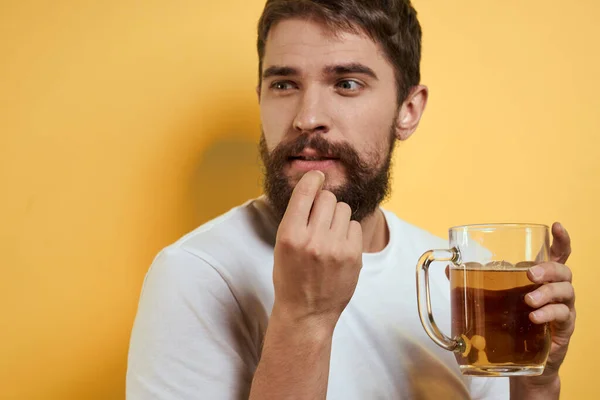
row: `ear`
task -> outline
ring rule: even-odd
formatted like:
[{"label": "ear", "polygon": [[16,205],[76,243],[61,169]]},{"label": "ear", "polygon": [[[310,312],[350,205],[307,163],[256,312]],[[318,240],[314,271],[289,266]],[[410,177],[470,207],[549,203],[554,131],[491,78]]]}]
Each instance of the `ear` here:
[{"label": "ear", "polygon": [[395,128],[397,140],[407,140],[416,129],[419,123],[426,106],[428,97],[428,88],[423,85],[417,85],[412,88],[407,97],[400,108]]}]

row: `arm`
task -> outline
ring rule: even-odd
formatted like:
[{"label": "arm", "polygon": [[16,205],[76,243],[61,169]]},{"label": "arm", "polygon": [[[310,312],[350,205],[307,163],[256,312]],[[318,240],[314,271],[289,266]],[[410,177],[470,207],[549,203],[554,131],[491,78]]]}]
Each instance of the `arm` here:
[{"label": "arm", "polygon": [[146,276],[130,341],[126,382],[126,397],[131,400],[212,399],[247,399],[257,358],[255,342],[249,332],[238,304],[228,286],[219,273],[206,261],[182,249],[171,247],[161,252],[152,265]]},{"label": "arm", "polygon": [[339,203],[331,192],[320,190],[325,176],[321,173],[312,171],[304,175],[295,188],[282,221],[279,227],[275,246],[273,275],[275,299],[272,315],[267,330],[261,359],[253,380],[250,400],[288,399],[326,399],[333,331],[340,316],[354,292],[362,264],[362,231],[359,222],[350,221],[351,211],[347,204]]},{"label": "arm", "polygon": [[318,321],[293,321],[280,313],[276,312],[271,317],[267,331],[261,359],[254,377],[250,399],[283,399],[292,397],[300,399],[322,399],[326,398],[333,329],[319,326]]}]

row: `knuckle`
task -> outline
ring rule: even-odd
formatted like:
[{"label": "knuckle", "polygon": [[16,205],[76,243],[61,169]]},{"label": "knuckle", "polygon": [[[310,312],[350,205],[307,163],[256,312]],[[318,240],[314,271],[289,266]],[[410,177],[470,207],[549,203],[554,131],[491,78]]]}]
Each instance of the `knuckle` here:
[{"label": "knuckle", "polygon": [[333,249],[333,255],[336,260],[345,264],[352,263],[356,260],[356,256],[354,247],[348,245],[343,243],[341,243]]},{"label": "knuckle", "polygon": [[359,222],[355,220],[352,220],[349,225],[350,229],[356,230],[357,232],[362,234],[362,230],[361,226]]},{"label": "knuckle", "polygon": [[562,265],[557,261],[552,261],[551,263],[553,272],[560,272]]},{"label": "knuckle", "polygon": [[286,237],[282,238],[279,238],[277,241],[278,246],[282,249],[285,250],[290,250],[295,248],[293,241]]},{"label": "knuckle", "polygon": [[568,284],[567,287],[567,293],[566,291],[567,298],[572,299],[576,298],[575,297],[575,292],[574,287],[570,284]]},{"label": "knuckle", "polygon": [[320,245],[313,241],[307,245],[305,249],[306,253],[310,258],[315,260],[321,258],[323,254],[323,252]]},{"label": "knuckle", "polygon": [[551,265],[551,272],[554,277],[563,280],[570,282],[572,281],[572,272],[569,267],[558,262],[552,262]]},{"label": "knuckle", "polygon": [[541,285],[533,294],[538,296],[531,298],[533,304],[534,304],[539,307],[543,305],[548,303],[551,298],[552,300],[552,293],[550,288],[547,287],[550,285]]},{"label": "knuckle", "polygon": [[541,285],[537,290],[541,295],[542,299],[551,298],[553,294],[553,287],[549,284],[543,284],[545,285]]},{"label": "knuckle", "polygon": [[351,265],[356,263],[357,256],[353,246],[343,243],[339,243],[339,244],[331,248],[330,252],[330,256],[333,261],[338,264],[345,265]]},{"label": "knuckle", "polygon": [[565,267],[564,265],[566,277],[569,282],[572,282],[573,276],[572,271],[569,267],[565,265]]},{"label": "knuckle", "polygon": [[346,262],[348,258],[346,253],[343,248],[342,248],[338,246],[336,247],[332,247],[331,249],[330,258],[336,263],[344,263]]},{"label": "knuckle", "polygon": [[568,308],[566,315],[564,309],[565,305],[561,304],[552,304],[544,308],[544,312],[546,313],[548,321],[557,321],[564,320],[567,316],[568,318]]},{"label": "knuckle", "polygon": [[546,306],[543,311],[545,314],[547,320],[550,321],[554,320],[556,312],[554,308],[550,306]]},{"label": "knuckle", "polygon": [[301,241],[298,237],[293,235],[287,234],[287,232],[283,232],[283,233],[277,235],[277,237],[276,241],[279,246],[284,249],[287,249],[292,250],[301,247]]},{"label": "knuckle", "polygon": [[349,256],[349,262],[355,265],[359,265],[362,266],[362,252],[358,251],[354,252],[354,250]]},{"label": "knuckle", "polygon": [[542,276],[539,278],[544,282],[548,282],[553,280],[553,279],[556,275],[556,266],[555,262],[549,261],[539,265],[543,269]]},{"label": "knuckle", "polygon": [[559,265],[558,263],[553,261],[554,262],[550,262],[547,269],[548,269],[548,271],[552,276],[556,276],[558,274],[559,270]]},{"label": "knuckle", "polygon": [[350,246],[349,249],[348,256],[352,261],[353,262],[360,261],[362,264],[362,259],[363,255],[362,250],[362,246]]},{"label": "knuckle", "polygon": [[558,318],[564,321],[568,320],[570,317],[570,311],[567,305],[563,304],[559,304],[557,308],[557,318]]}]

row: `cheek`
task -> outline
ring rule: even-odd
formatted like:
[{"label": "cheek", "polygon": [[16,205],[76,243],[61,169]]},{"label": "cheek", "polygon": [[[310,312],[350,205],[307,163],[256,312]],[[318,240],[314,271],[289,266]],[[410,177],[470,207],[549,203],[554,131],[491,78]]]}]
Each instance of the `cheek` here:
[{"label": "cheek", "polygon": [[370,162],[374,162],[376,157],[381,158],[380,154],[386,153],[389,149],[389,144],[392,125],[395,119],[395,111],[389,104],[380,106],[375,102],[368,102],[359,107],[355,107],[342,121],[343,126],[341,132],[347,132],[346,138],[359,153],[362,159]]},{"label": "cheek", "polygon": [[294,114],[291,105],[280,102],[270,101],[266,99],[260,103],[260,116],[263,130],[267,144],[269,149],[273,149],[276,145],[282,141],[288,131],[290,131],[293,123]]}]

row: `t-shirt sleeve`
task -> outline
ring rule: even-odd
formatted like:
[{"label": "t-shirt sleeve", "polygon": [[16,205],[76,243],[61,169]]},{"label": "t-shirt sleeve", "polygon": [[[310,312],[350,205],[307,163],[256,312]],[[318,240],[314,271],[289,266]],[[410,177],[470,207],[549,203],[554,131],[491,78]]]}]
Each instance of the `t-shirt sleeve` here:
[{"label": "t-shirt sleeve", "polygon": [[253,373],[256,367],[256,356],[252,340],[239,305],[229,287],[219,272],[203,259],[180,248],[168,248],[158,255],[146,275],[131,336],[126,384],[126,396],[128,400],[165,399],[237,399],[248,398]]}]

